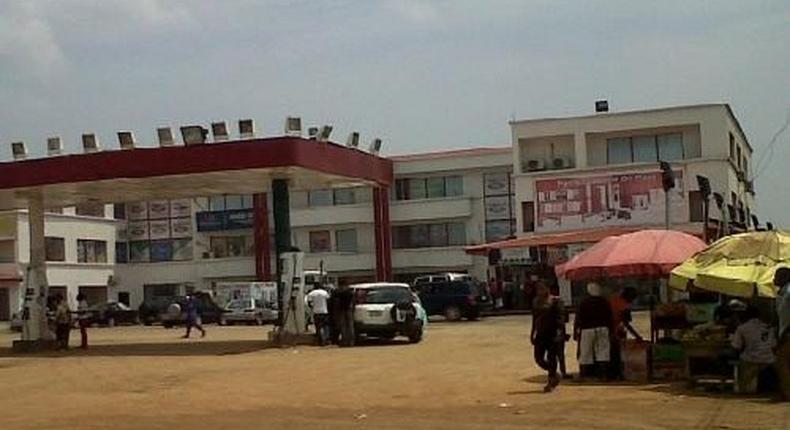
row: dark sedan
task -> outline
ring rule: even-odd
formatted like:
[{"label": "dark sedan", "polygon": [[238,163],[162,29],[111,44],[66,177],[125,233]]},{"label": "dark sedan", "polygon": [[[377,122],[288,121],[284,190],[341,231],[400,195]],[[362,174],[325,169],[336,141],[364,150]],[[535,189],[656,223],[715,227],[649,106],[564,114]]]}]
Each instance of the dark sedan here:
[{"label": "dark sedan", "polygon": [[109,302],[91,306],[88,310],[88,320],[91,325],[101,325],[111,327],[123,324],[139,324],[140,320],[138,311],[131,309],[123,303],[115,302]]}]

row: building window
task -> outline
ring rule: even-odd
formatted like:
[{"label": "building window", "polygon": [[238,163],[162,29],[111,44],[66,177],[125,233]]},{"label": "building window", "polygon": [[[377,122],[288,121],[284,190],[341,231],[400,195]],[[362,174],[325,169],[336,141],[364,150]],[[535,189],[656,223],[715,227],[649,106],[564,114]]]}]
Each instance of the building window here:
[{"label": "building window", "polygon": [[463,195],[463,178],[460,176],[450,176],[446,177],[412,178],[396,180],[395,189],[395,200],[413,200],[429,198],[439,198],[459,196]]},{"label": "building window", "polygon": [[704,222],[704,204],[702,196],[701,191],[689,191],[689,214],[690,222]]},{"label": "building window", "polygon": [[737,146],[736,151],[736,163],[738,168],[740,169],[742,166],[742,150],[740,146]]},{"label": "building window", "polygon": [[333,203],[333,195],[331,190],[312,190],[308,192],[308,204],[310,207],[331,206]]},{"label": "building window", "polygon": [[615,138],[607,140],[607,156],[608,164],[623,164],[632,162],[631,144],[629,138]]},{"label": "building window", "polygon": [[358,252],[357,233],[356,229],[344,229],[335,231],[336,249],[339,252]]},{"label": "building window", "polygon": [[127,218],[126,213],[126,205],[122,203],[117,203],[113,205],[113,218],[117,220],[124,220]]},{"label": "building window", "polygon": [[534,206],[534,202],[530,201],[521,203],[522,209],[522,232],[535,232],[535,221]]},{"label": "building window", "polygon": [[652,162],[658,160],[655,136],[637,136],[632,138],[633,152],[633,162]]},{"label": "building window", "polygon": [[85,203],[76,206],[75,211],[76,215],[82,216],[103,217],[105,216],[104,205],[103,203]]},{"label": "building window", "polygon": [[99,240],[89,240],[77,239],[77,254],[79,263],[107,263],[107,242]]},{"label": "building window", "polygon": [[682,134],[679,133],[652,135],[614,138],[607,139],[607,159],[608,164],[624,164],[636,162],[677,161],[685,158],[683,143]]},{"label": "building window", "polygon": [[252,195],[220,195],[218,196],[212,196],[208,198],[209,207],[209,211],[221,211],[245,209],[253,209],[253,199]]},{"label": "building window", "polygon": [[61,262],[65,261],[65,242],[63,238],[55,237],[45,237],[45,257],[46,261]]},{"label": "building window", "polygon": [[316,253],[331,252],[332,248],[331,243],[331,236],[330,231],[326,230],[320,231],[313,231],[309,233],[310,251],[312,253]]},{"label": "building window", "polygon": [[252,256],[254,251],[254,245],[252,237],[241,235],[235,236],[214,236],[210,237],[210,248],[214,259],[215,258],[244,257]]},{"label": "building window", "polygon": [[733,159],[735,155],[735,138],[734,136],[730,131],[729,136],[729,156],[732,160]]},{"label": "building window", "polygon": [[115,255],[116,263],[129,263],[129,248],[127,242],[122,242],[118,241],[115,245]]},{"label": "building window", "polygon": [[355,192],[355,188],[344,188],[340,189],[333,189],[333,195],[334,205],[347,205],[356,203]]},{"label": "building window", "polygon": [[393,227],[393,248],[401,249],[456,246],[461,246],[466,244],[466,227],[464,223],[458,222],[451,222],[449,223],[419,224],[413,225],[397,226]]}]

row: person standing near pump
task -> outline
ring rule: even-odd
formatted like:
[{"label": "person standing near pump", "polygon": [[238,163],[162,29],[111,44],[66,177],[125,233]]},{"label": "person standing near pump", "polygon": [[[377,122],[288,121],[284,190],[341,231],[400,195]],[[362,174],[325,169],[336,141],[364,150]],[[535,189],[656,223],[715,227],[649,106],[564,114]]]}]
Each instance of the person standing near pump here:
[{"label": "person standing near pump", "polygon": [[206,332],[202,325],[197,302],[193,295],[187,295],[185,304],[186,322],[186,332],[183,338],[189,338],[193,326],[201,332],[201,337],[206,337]]},{"label": "person standing near pump", "polygon": [[77,311],[78,322],[80,330],[81,340],[81,349],[88,349],[88,338],[87,329],[90,323],[89,320],[88,310],[89,306],[85,296],[83,293],[79,293],[76,298],[78,302]]},{"label": "person standing near pump", "polygon": [[540,280],[536,285],[536,294],[533,306],[533,319],[530,339],[534,348],[534,357],[536,362],[540,367],[548,372],[548,381],[543,392],[550,392],[559,384],[560,380],[557,371],[559,350],[564,339],[564,320],[562,304],[559,298],[550,294],[550,289]]},{"label": "person standing near pump", "polygon": [[610,360],[610,341],[612,334],[613,322],[612,311],[607,299],[602,296],[602,289],[599,284],[592,282],[587,285],[588,296],[580,304],[574,322],[574,339],[579,342],[579,352],[580,380],[593,374],[598,377],[606,378]]},{"label": "person standing near pump", "polygon": [[353,318],[353,300],[354,302],[353,291],[346,285],[342,285],[333,291],[332,296],[332,305],[331,307],[334,331],[333,336],[334,340],[341,346],[353,346],[355,341],[354,325]]},{"label": "person standing near pump", "polygon": [[54,318],[56,326],[56,331],[57,349],[62,350],[68,350],[69,346],[69,337],[72,321],[72,317],[70,307],[69,309],[67,301],[63,296],[59,295],[56,298],[56,309]]},{"label": "person standing near pump", "polygon": [[305,298],[306,305],[312,310],[314,325],[318,342],[320,346],[324,346],[329,342],[328,323],[328,305],[329,295],[322,285],[317,285]]}]

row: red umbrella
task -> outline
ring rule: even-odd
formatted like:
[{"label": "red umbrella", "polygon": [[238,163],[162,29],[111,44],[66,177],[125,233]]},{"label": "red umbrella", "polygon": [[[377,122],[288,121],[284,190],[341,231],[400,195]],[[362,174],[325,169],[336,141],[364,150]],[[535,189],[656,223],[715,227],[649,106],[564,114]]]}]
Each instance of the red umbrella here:
[{"label": "red umbrella", "polygon": [[557,275],[572,280],[584,280],[632,276],[661,277],[668,276],[671,270],[696,253],[706,248],[706,244],[695,236],[675,230],[644,230],[636,232],[604,239],[585,251],[577,255],[568,262],[555,268]]}]

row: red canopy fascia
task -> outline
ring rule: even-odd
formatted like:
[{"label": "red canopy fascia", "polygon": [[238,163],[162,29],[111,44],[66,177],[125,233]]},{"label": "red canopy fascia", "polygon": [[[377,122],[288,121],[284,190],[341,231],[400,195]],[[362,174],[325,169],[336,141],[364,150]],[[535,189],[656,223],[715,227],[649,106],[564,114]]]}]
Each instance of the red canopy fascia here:
[{"label": "red canopy fascia", "polygon": [[[467,254],[478,255],[487,255],[490,250],[495,249],[522,248],[541,246],[556,246],[580,243],[596,243],[608,237],[621,235],[631,233],[649,228],[641,226],[627,227],[608,227],[568,231],[564,232],[536,233],[517,238],[466,247],[465,250]],[[675,229],[702,237],[702,233],[692,225],[675,226]]]}]

